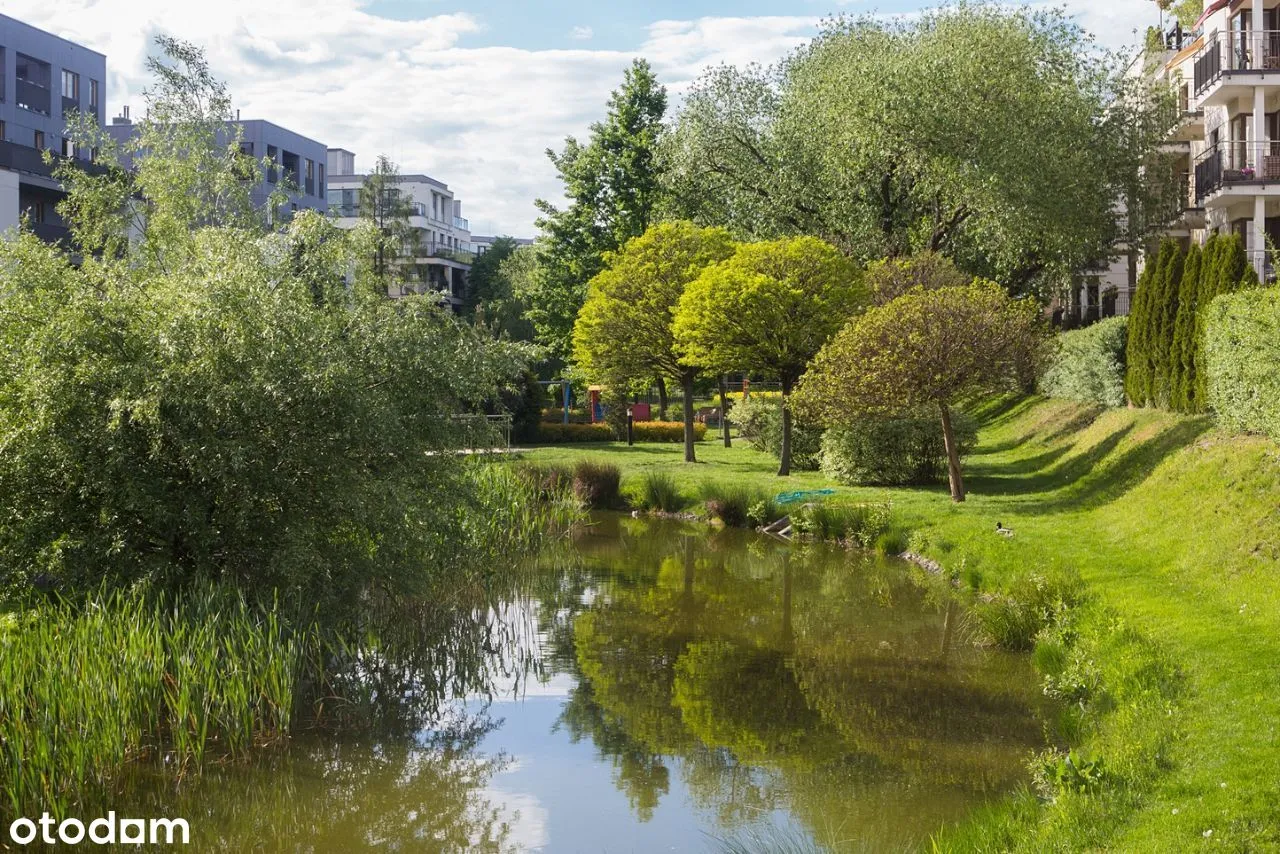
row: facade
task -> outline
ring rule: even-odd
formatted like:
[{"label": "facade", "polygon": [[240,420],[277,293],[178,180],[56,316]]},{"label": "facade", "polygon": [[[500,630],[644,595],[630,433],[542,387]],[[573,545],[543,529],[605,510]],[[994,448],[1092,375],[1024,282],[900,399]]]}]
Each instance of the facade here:
[{"label": "facade", "polygon": [[[248,155],[260,161],[265,157],[276,165],[267,169],[263,179],[252,191],[254,204],[265,208],[271,194],[284,183],[291,187],[285,207],[290,212],[306,209],[327,213],[327,147],[321,143],[268,121],[258,119],[240,120],[237,114],[236,121],[229,123],[231,128],[238,126],[241,134],[241,148]],[[119,142],[125,142],[136,130],[125,106],[120,116],[115,117],[108,129],[109,134]]]},{"label": "facade", "polygon": [[[415,232],[418,254],[409,262],[415,268],[409,278],[422,284],[391,293],[395,298],[411,292],[439,291],[456,311],[460,307],[465,296],[467,276],[475,253],[468,222],[462,215],[462,203],[444,183],[423,174],[399,175],[399,190],[412,202],[413,212],[408,223]],[[359,214],[359,192],[368,175],[356,173],[355,154],[344,149],[328,149],[328,209],[340,227],[355,227]]]},{"label": "facade", "polygon": [[91,114],[101,123],[105,99],[106,60],[103,54],[0,14],[0,230],[15,227],[25,213],[35,234],[48,241],[65,240],[69,235],[55,208],[64,195],[58,183],[52,179],[52,167],[43,163],[43,150],[89,162],[93,152],[77,150],[64,135],[67,115],[74,111]]}]

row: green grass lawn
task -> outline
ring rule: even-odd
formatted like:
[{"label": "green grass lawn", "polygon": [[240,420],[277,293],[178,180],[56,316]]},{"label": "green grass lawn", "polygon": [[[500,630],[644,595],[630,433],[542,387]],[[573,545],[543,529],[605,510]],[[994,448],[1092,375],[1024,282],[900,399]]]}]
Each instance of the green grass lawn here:
[{"label": "green grass lawn", "polygon": [[[988,589],[999,590],[1031,572],[1073,571],[1085,580],[1093,616],[1090,643],[1100,684],[1081,747],[1116,770],[1110,788],[1037,807],[1009,807],[1016,817],[987,818],[986,832],[955,836],[960,847],[1078,850],[1172,851],[1190,847],[1280,851],[1280,447],[1263,439],[1221,435],[1205,420],[1145,410],[1097,410],[1070,403],[1029,399],[994,406],[985,415],[978,449],[966,462],[969,501],[956,506],[942,489],[841,489],[847,494],[892,501],[896,512],[945,568]],[[616,463],[627,476],[657,467],[668,471],[693,492],[700,481],[711,478],[784,491],[832,486],[817,472],[777,478],[774,459],[745,447],[724,448],[710,438],[698,445],[699,464],[685,466],[676,445],[537,448],[527,456],[542,462],[566,462],[585,457]],[[1162,684],[1166,666],[1176,674],[1176,689]],[[994,533],[997,520],[1015,532],[1010,539]]]}]

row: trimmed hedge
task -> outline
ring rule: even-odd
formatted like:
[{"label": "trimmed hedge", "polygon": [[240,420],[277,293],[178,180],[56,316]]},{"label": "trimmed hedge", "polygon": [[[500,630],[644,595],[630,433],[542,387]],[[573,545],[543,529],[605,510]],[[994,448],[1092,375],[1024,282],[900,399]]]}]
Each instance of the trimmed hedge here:
[{"label": "trimmed hedge", "polygon": [[1219,296],[1210,303],[1204,315],[1203,363],[1209,403],[1223,426],[1238,431],[1260,433],[1280,440],[1280,292],[1275,289],[1253,289],[1234,294]]},{"label": "trimmed hedge", "polygon": [[[729,413],[731,421],[738,426],[740,436],[757,449],[780,458],[782,437],[782,403],[780,395],[770,397],[753,393],[750,399],[735,404]],[[817,470],[823,431],[819,428],[792,419],[792,467],[801,470]]]},{"label": "trimmed hedge", "polygon": [[[607,423],[583,424],[572,423],[568,424],[545,422],[539,425],[537,441],[546,444],[589,442],[611,442],[616,440],[613,430]],[[683,422],[634,422],[634,439],[638,442],[683,442]],[[705,424],[694,423],[695,440],[700,441],[705,437],[707,429]]]},{"label": "trimmed hedge", "polygon": [[[907,417],[866,419],[828,429],[821,442],[821,470],[840,482],[853,485],[922,485],[945,481],[947,474],[947,461],[940,416],[922,415]],[[958,411],[952,411],[952,421],[961,457],[971,452],[977,441],[976,423],[972,418]]]},{"label": "trimmed hedge", "polygon": [[544,443],[610,442],[614,440],[613,431],[605,424],[554,423],[544,422],[538,426],[537,437],[537,442]]},{"label": "trimmed hedge", "polygon": [[[633,431],[635,441],[642,442],[684,442],[684,426],[682,421],[649,421],[647,422],[634,422]],[[705,437],[707,429],[705,424],[695,422],[693,426],[695,441],[702,441]]]},{"label": "trimmed hedge", "polygon": [[1040,391],[1045,395],[1110,407],[1122,407],[1125,403],[1124,381],[1126,365],[1127,319],[1123,317],[1107,318],[1086,328],[1060,334],[1057,338],[1057,346],[1039,382]]}]

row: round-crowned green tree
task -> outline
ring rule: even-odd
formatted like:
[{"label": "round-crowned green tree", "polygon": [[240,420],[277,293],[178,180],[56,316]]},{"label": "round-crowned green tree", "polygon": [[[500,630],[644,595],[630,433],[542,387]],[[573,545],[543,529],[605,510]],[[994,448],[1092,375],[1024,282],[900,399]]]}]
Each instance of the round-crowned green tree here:
[{"label": "round-crowned green tree", "polygon": [[697,363],[682,359],[685,351],[677,344],[673,330],[675,311],[686,286],[710,265],[732,256],[736,246],[726,230],[700,228],[686,221],[658,224],[625,244],[618,252],[606,255],[606,268],[591,280],[586,301],[575,322],[573,337],[573,358],[578,367],[591,379],[625,384],[660,376],[678,379],[683,391],[683,407],[685,462],[695,462],[693,386],[700,368]]},{"label": "round-crowned green tree", "polygon": [[947,457],[952,500],[964,501],[965,493],[951,410],[963,398],[976,394],[1020,389],[1042,346],[1044,330],[1040,311],[1032,299],[1012,299],[999,285],[978,280],[967,286],[912,291],[849,322],[815,358],[796,395],[797,407],[829,424],[841,424],[864,416],[891,415],[933,407],[939,412]]},{"label": "round-crowned green tree", "polygon": [[811,359],[840,327],[867,302],[867,294],[856,267],[831,245],[810,236],[740,245],[731,258],[708,268],[684,290],[675,320],[675,336],[687,362],[716,372],[751,371],[775,375],[783,388],[783,427],[779,476],[790,474],[792,418],[789,396]]}]

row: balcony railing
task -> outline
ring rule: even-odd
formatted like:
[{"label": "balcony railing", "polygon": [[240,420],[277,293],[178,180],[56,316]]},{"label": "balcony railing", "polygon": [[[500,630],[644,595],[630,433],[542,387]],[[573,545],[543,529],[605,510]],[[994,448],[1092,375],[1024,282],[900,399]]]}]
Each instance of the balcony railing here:
[{"label": "balcony railing", "polygon": [[1205,38],[1204,45],[1196,55],[1193,66],[1194,89],[1197,95],[1201,94],[1226,73],[1280,71],[1280,31],[1269,30],[1233,31],[1216,31]]},{"label": "balcony railing", "polygon": [[1222,142],[1207,149],[1196,160],[1193,178],[1197,203],[1201,202],[1209,195],[1226,186],[1246,184],[1280,183],[1280,140],[1259,141],[1232,141]]},{"label": "balcony railing", "polygon": [[453,227],[470,232],[469,222],[466,218],[458,217],[453,217]]}]

